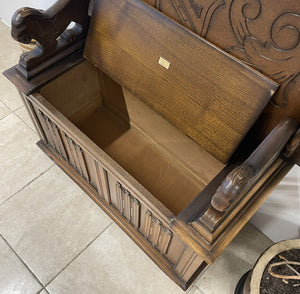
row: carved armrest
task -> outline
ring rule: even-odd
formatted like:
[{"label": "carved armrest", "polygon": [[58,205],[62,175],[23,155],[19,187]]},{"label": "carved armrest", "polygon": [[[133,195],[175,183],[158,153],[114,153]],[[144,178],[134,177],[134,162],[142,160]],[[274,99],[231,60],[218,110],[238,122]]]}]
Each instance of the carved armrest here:
[{"label": "carved armrest", "polygon": [[[87,33],[89,22],[89,17],[88,13],[89,5],[89,0],[60,0],[45,11],[27,7],[22,8],[16,11],[12,19],[12,25],[11,34],[14,39],[21,43],[28,44],[34,39],[37,43],[36,47],[32,50],[21,55],[17,69],[27,80],[29,80],[55,63],[69,55],[83,48],[85,39]],[[74,22],[74,27],[67,29],[71,22]]]},{"label": "carved armrest", "polygon": [[196,227],[200,223],[206,227],[209,231],[213,232],[219,224],[236,205],[260,179],[262,176],[278,158],[280,154],[287,160],[291,159],[295,162],[300,161],[300,155],[295,159],[295,154],[300,153],[297,152],[300,140],[300,131],[295,132],[298,125],[293,119],[286,119],[277,125],[269,135],[265,139],[245,161],[241,163],[231,163],[226,166],[180,214],[176,218],[181,224],[191,224]]},{"label": "carved armrest", "polygon": [[296,162],[294,156],[297,155],[296,160],[300,161],[298,156],[300,152],[300,128],[297,132],[298,123],[291,119],[286,119],[276,126],[268,136],[243,163],[230,162],[201,192],[184,210],[172,220],[172,227],[175,232],[190,244],[195,251],[210,265],[221,253],[251,216],[262,198],[257,198],[263,191],[268,193],[269,185],[278,180],[292,164]]},{"label": "carved armrest", "polygon": [[199,221],[207,226],[210,230],[214,230],[226,212],[234,208],[235,204],[243,198],[247,193],[258,181],[261,177],[277,159],[286,145],[285,156],[290,156],[298,145],[295,141],[299,142],[299,137],[298,133],[290,140],[291,136],[296,132],[298,125],[293,119],[286,119],[279,124],[244,162],[240,165],[232,170],[225,178],[212,197],[209,207],[199,219]]}]

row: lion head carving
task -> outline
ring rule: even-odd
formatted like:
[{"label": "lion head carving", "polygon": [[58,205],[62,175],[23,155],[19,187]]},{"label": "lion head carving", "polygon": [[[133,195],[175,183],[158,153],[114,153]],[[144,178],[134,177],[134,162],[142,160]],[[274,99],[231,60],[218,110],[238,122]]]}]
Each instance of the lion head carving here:
[{"label": "lion head carving", "polygon": [[11,34],[14,39],[19,42],[26,44],[30,43],[33,39],[37,41],[43,48],[46,43],[48,47],[52,43],[56,43],[54,38],[49,37],[49,31],[48,29],[53,21],[43,10],[39,10],[27,7],[25,7],[16,11],[12,19],[12,29]]}]

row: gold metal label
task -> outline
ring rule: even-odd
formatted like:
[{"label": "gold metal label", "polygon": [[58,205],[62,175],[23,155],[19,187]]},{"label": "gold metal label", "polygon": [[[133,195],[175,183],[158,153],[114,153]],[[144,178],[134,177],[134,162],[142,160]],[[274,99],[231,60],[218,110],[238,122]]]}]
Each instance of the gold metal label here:
[{"label": "gold metal label", "polygon": [[160,57],[158,62],[159,64],[160,65],[166,69],[169,70],[170,66],[171,63],[167,60],[162,57]]}]

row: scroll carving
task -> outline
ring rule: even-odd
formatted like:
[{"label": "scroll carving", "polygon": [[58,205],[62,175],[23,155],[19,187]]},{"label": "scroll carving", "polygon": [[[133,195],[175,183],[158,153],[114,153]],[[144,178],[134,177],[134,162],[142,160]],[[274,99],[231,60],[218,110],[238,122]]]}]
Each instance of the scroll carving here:
[{"label": "scroll carving", "polygon": [[258,18],[261,13],[262,6],[260,0],[246,0],[248,1],[233,0],[231,3],[229,13],[231,26],[235,36],[239,43],[243,45],[245,38],[251,36],[248,26],[248,21],[253,21]]},{"label": "scroll carving", "polygon": [[[267,7],[263,6],[260,0],[232,0],[230,8],[230,21],[233,33],[239,45],[226,50],[245,61],[250,65],[281,84],[280,92],[275,96],[271,102],[273,106],[280,107],[286,106],[288,99],[288,88],[295,82],[300,70],[299,60],[300,58],[300,49],[299,45],[300,37],[299,33],[300,27],[300,11],[296,12],[284,12],[276,16],[272,22],[264,22],[269,31],[264,40],[259,37],[260,33],[253,24],[263,18],[262,13],[266,13]],[[251,25],[253,29],[248,28]]]},{"label": "scroll carving", "polygon": [[[11,34],[14,39],[22,43],[28,44],[33,40],[37,40],[37,45],[32,51],[23,53],[20,58],[18,69],[28,80],[54,63],[76,51],[82,48],[87,31],[89,22],[88,10],[89,4],[89,0],[59,0],[51,7],[44,11],[26,7],[16,11],[12,19],[12,27]],[[69,29],[66,28],[74,21],[74,26]]]},{"label": "scroll carving", "polygon": [[211,21],[213,15],[217,9],[225,4],[225,0],[212,0],[208,1],[202,0],[157,0],[153,3],[149,0],[145,1],[151,4],[157,9],[163,12],[168,12],[171,6],[173,11],[170,13],[182,24],[189,28],[196,33],[204,37],[207,35]]},{"label": "scroll carving", "polygon": [[[300,104],[299,100],[300,74],[300,1],[296,0],[287,0],[283,1],[277,0],[270,1],[254,0],[226,0],[222,1],[200,0],[160,0],[156,8],[221,48],[242,60],[249,65],[280,84],[280,88],[271,100],[260,119],[257,127],[260,138],[264,138],[283,118],[290,117],[300,122]],[[154,5],[151,0],[144,0]]]},{"label": "scroll carving", "polygon": [[[276,18],[272,24],[271,31],[271,38],[274,45],[278,50],[283,51],[289,51],[295,49],[299,45],[300,37],[299,33],[300,27],[300,14],[294,13],[285,13],[280,15]],[[287,35],[290,38],[286,38]]]}]

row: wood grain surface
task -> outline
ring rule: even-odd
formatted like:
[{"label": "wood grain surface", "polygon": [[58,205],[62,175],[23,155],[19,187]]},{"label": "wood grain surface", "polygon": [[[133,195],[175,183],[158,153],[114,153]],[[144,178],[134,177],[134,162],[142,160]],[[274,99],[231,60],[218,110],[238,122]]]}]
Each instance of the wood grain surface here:
[{"label": "wood grain surface", "polygon": [[179,129],[223,162],[227,161],[235,149],[257,118],[277,88],[277,84],[255,71],[246,66],[198,36],[164,16],[140,0],[113,1],[97,1],[95,6],[84,55],[89,61],[102,69],[123,86],[128,89]]},{"label": "wood grain surface", "polygon": [[256,136],[262,139],[283,119],[289,116],[300,123],[300,102],[299,98],[300,80],[300,33],[300,0],[294,0],[193,0],[143,0],[174,20],[226,51],[280,84],[280,88],[272,98],[257,122],[255,129]]}]

